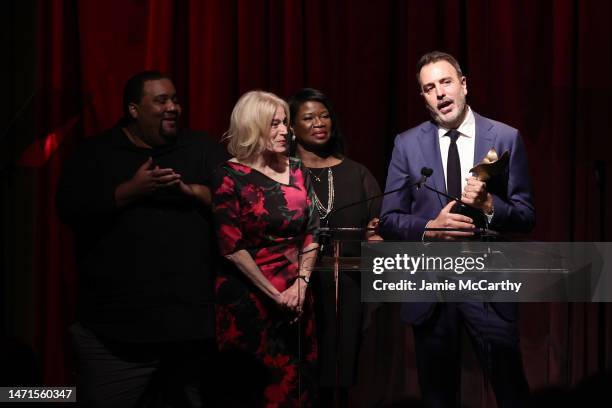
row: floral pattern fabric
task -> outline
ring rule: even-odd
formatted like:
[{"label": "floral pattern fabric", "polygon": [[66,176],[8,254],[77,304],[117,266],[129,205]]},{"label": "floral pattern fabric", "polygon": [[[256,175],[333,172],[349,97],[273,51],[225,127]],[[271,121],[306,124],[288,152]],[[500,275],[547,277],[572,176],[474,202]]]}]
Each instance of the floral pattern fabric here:
[{"label": "floral pattern fabric", "polygon": [[[279,183],[247,165],[230,161],[221,166],[214,188],[213,208],[220,250],[224,256],[244,249],[249,253],[265,277],[281,292],[293,284],[298,274],[298,258],[301,250],[316,240],[318,217],[311,198],[310,185],[300,161],[289,158],[290,175],[288,184]],[[318,356],[311,294],[307,292],[303,315],[298,323],[291,323],[292,315],[281,310],[240,271],[229,262],[218,277],[216,283],[217,307],[217,337],[220,350],[245,352],[255,357],[258,362],[265,367],[268,375],[264,395],[266,407],[312,406],[316,398],[315,362]]]}]

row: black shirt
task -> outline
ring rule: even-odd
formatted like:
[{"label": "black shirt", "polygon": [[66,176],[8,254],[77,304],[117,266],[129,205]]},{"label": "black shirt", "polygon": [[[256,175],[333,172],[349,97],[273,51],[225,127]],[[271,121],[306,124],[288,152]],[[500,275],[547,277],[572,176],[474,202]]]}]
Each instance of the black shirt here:
[{"label": "black shirt", "polygon": [[117,341],[140,342],[172,341],[212,337],[214,333],[214,319],[212,277],[217,252],[213,245],[210,213],[197,201],[172,188],[161,190],[123,208],[116,208],[114,196],[117,186],[131,178],[137,170],[150,156],[153,160],[153,167],[170,168],[181,175],[183,182],[209,185],[215,168],[227,156],[222,146],[202,134],[186,130],[179,133],[175,142],[165,146],[148,149],[134,146],[118,126],[84,143],[66,164],[58,186],[56,201],[59,217],[74,228],[79,279],[78,316],[81,323],[103,337]]},{"label": "black shirt", "polygon": [[[371,219],[379,216],[381,203],[380,198],[365,202],[361,202],[380,194],[381,191],[376,180],[365,166],[344,156],[341,163],[330,167],[322,168],[309,168],[311,183],[319,200],[326,209],[328,205],[329,195],[329,168],[332,172],[334,196],[332,212],[330,219],[321,221],[321,225],[327,224],[328,227],[366,227]],[[365,240],[365,233],[335,233],[333,238],[345,240]],[[344,247],[343,256],[360,256],[360,248],[358,244],[352,242]],[[344,205],[349,207],[341,209]]]}]

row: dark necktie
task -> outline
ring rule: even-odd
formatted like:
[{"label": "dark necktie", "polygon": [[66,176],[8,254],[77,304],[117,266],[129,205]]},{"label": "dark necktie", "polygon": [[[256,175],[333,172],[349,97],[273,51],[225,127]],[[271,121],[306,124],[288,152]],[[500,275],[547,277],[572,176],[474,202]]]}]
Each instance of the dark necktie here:
[{"label": "dark necktie", "polygon": [[457,130],[451,129],[447,134],[450,138],[451,142],[449,147],[447,161],[447,190],[448,194],[454,197],[461,197],[461,168],[458,150],[456,142],[460,134]]}]

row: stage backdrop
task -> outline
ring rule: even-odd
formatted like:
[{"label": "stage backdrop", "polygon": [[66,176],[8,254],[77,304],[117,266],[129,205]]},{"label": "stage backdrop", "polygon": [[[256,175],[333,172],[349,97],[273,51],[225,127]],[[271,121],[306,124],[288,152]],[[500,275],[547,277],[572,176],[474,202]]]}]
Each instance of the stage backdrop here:
[{"label": "stage backdrop", "polygon": [[[35,348],[44,358],[44,380],[49,384],[65,384],[70,378],[65,330],[74,313],[75,278],[70,231],[55,218],[53,196],[61,163],[77,143],[114,124],[121,114],[121,89],[128,76],[143,69],[160,69],[174,77],[184,111],[184,125],[208,131],[218,139],[227,128],[231,107],[242,93],[258,87],[285,96],[306,85],[328,93],[338,110],[350,157],[368,166],[383,186],[394,135],[427,119],[415,82],[415,65],[420,54],[437,48],[454,54],[462,64],[467,78],[469,104],[479,113],[521,129],[529,155],[538,213],[535,240],[609,240],[610,216],[604,211],[610,190],[610,139],[607,122],[612,114],[609,77],[612,70],[612,5],[608,2],[507,0],[419,1],[302,0],[250,1],[88,0],[39,0],[37,11],[37,145],[21,158],[38,168],[35,265],[38,299]],[[532,388],[570,385],[611,365],[611,307],[589,304],[523,304],[522,341],[526,370]],[[369,329],[361,359],[370,368],[360,376],[360,385],[369,384],[369,402],[379,397],[417,392],[410,330],[401,326],[391,307]],[[492,403],[473,360],[468,357],[465,374],[465,403]],[[383,354],[380,349],[384,337],[397,339],[395,348]]]}]

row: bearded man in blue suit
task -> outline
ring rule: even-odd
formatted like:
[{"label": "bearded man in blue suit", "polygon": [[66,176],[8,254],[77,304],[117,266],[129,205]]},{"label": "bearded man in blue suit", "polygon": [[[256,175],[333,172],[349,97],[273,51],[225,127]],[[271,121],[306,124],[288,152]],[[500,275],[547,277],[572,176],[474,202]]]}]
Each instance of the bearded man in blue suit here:
[{"label": "bearded man in blue suit", "polygon": [[[532,200],[526,151],[518,131],[508,125],[483,117],[472,111],[466,102],[467,82],[456,59],[448,54],[436,51],[423,55],[417,65],[417,78],[421,94],[433,119],[398,135],[396,139],[387,178],[386,191],[396,189],[420,179],[423,166],[434,169],[429,185],[453,196],[461,196],[461,200],[485,214],[491,229],[506,233],[531,231],[535,223],[535,211]],[[460,349],[461,326],[465,327],[484,371],[494,389],[499,407],[521,407],[528,395],[528,386],[522,365],[517,324],[517,304],[464,302],[460,303],[407,303],[402,306],[402,321],[413,325],[420,387],[424,399],[433,407],[459,407]],[[386,240],[426,241],[431,240],[461,240],[473,235],[474,219],[452,211],[455,203],[429,190],[407,187],[384,198],[379,231]],[[485,182],[471,176],[469,170],[483,159],[492,147],[499,153],[510,151],[508,170]],[[459,229],[463,231],[430,231],[425,228]]]}]

